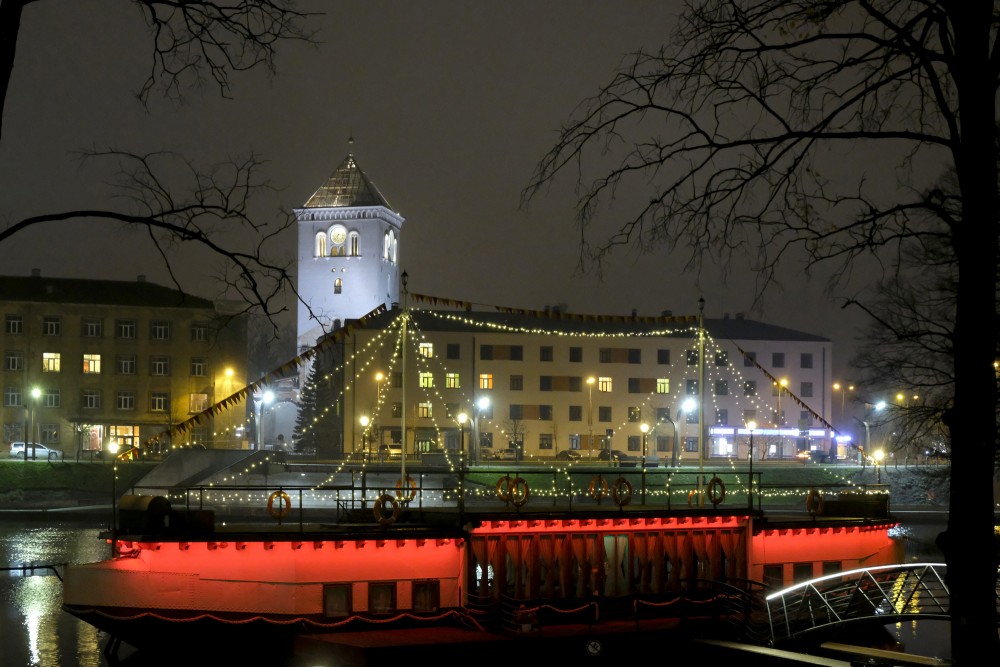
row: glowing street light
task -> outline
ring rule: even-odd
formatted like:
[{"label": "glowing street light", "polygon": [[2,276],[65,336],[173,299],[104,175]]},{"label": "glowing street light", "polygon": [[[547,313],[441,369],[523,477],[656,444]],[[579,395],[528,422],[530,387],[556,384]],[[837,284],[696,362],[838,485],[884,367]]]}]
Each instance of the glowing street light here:
[{"label": "glowing street light", "polygon": [[642,455],[641,459],[642,475],[642,487],[641,504],[645,505],[646,497],[646,468],[647,446],[647,435],[650,428],[647,423],[644,422],[640,424],[640,430],[642,434]]},{"label": "glowing street light", "polygon": [[463,461],[467,461],[467,453],[465,450],[465,440],[464,433],[465,425],[468,420],[468,415],[463,411],[456,416],[460,426],[460,445],[459,449],[462,454]]},{"label": "glowing street light", "polygon": [[884,451],[880,448],[873,453],[877,477],[877,483],[881,484],[881,465],[885,455]]},{"label": "glowing street light", "polygon": [[117,457],[120,447],[119,442],[115,439],[109,440],[108,450],[112,457],[113,466],[112,475],[112,503],[111,507],[112,511],[111,530],[111,554],[114,558],[116,549],[117,523]]},{"label": "glowing street light", "polygon": [[490,400],[487,396],[479,397],[477,404],[478,409],[476,416],[476,429],[477,443],[475,460],[478,465],[479,462],[479,451],[482,446],[481,421],[482,414],[489,408]]},{"label": "glowing street light", "polygon": [[363,415],[359,418],[359,422],[362,428],[362,454],[366,459],[368,456],[368,444],[367,440],[368,430],[371,420],[367,415]]}]

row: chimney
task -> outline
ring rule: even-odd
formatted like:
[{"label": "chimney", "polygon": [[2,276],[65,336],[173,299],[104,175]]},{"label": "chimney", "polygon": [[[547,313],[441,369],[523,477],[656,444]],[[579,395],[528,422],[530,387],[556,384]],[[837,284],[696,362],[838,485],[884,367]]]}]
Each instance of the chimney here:
[{"label": "chimney", "polygon": [[637,309],[633,308],[631,312],[631,315],[634,319],[637,315]]},{"label": "chimney", "polygon": [[34,277],[40,277],[41,274],[40,269],[34,268],[31,271],[31,276]]},{"label": "chimney", "polygon": [[736,313],[736,319],[739,320],[743,320],[744,318],[744,313],[740,312]]}]

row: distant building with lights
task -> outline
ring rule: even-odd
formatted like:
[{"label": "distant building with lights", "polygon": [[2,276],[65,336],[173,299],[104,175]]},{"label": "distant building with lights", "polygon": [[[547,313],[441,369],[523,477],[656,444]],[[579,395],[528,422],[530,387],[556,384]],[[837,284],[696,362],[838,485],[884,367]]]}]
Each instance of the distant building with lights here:
[{"label": "distant building with lights", "polygon": [[[0,308],[3,314],[3,403],[0,411],[4,442],[35,441],[63,451],[67,457],[101,451],[112,439],[127,449],[173,428],[247,385],[247,337],[244,317],[225,311],[224,306],[146,281],[144,275],[133,281],[49,278],[34,269],[31,276],[5,276],[0,279]],[[186,432],[159,439],[159,447],[195,445],[219,448],[244,447],[246,404],[242,398],[232,402],[224,415],[202,421]]]},{"label": "distant building with lights", "polygon": [[328,360],[343,390],[344,451],[328,453],[347,456],[365,447],[405,442],[406,454],[416,456],[440,450],[465,451],[472,461],[511,446],[524,459],[555,458],[567,450],[594,457],[607,450],[666,464],[678,458],[686,465],[699,460],[748,457],[751,433],[746,424],[755,422],[755,460],[791,460],[805,456],[824,458],[845,453],[837,450],[831,425],[831,342],[826,338],[735,316],[704,319],[704,355],[700,354],[699,317],[586,316],[566,313],[554,308],[542,312],[520,311],[425,310],[410,308],[405,342],[399,308],[355,324],[339,338],[340,351]]}]

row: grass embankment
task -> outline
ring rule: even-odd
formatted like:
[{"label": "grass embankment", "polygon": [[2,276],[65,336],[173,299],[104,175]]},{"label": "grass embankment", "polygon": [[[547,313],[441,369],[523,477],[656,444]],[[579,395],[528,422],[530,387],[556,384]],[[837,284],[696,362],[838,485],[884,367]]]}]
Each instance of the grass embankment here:
[{"label": "grass embankment", "polygon": [[117,469],[117,481],[112,481],[116,469],[108,462],[35,461],[0,460],[0,505],[9,510],[21,506],[67,505],[110,502],[111,488],[127,489],[154,468],[156,464],[131,462],[120,464]]}]

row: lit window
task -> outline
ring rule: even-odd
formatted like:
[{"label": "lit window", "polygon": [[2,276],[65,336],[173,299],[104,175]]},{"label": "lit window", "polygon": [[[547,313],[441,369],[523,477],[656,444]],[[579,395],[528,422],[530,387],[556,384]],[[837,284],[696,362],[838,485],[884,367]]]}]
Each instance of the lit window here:
[{"label": "lit window", "polygon": [[101,354],[83,354],[83,374],[101,374]]},{"label": "lit window", "polygon": [[460,388],[460,373],[446,373],[446,388]]},{"label": "lit window", "polygon": [[431,358],[433,357],[433,343],[424,342],[419,344],[418,349],[419,354],[424,357]]},{"label": "lit window", "polygon": [[429,402],[420,402],[417,407],[417,416],[423,418],[428,418],[432,417],[432,404]]},{"label": "lit window", "polygon": [[359,246],[360,246],[358,233],[356,231],[352,231],[349,235],[348,240],[349,252],[348,250],[350,256],[359,256],[360,254]]},{"label": "lit window", "polygon": [[479,389],[493,389],[493,374],[480,374],[479,379]]},{"label": "lit window", "polygon": [[600,377],[598,381],[598,390],[601,392],[612,392],[612,377]]},{"label": "lit window", "polygon": [[208,394],[204,393],[192,393],[189,397],[189,413],[198,413],[208,409]]},{"label": "lit window", "polygon": [[47,352],[42,354],[42,372],[53,372],[55,373],[60,372],[61,360],[60,353],[55,353]]},{"label": "lit window", "polygon": [[658,378],[656,382],[656,393],[661,394],[665,394],[670,393],[670,382],[669,378]]},{"label": "lit window", "polygon": [[433,374],[429,372],[419,372],[419,386],[422,388],[430,388],[434,386],[433,378]]},{"label": "lit window", "polygon": [[327,240],[325,232],[320,232],[315,236],[314,257],[325,257],[327,254]]}]

